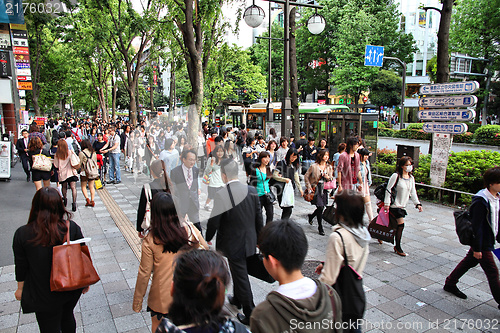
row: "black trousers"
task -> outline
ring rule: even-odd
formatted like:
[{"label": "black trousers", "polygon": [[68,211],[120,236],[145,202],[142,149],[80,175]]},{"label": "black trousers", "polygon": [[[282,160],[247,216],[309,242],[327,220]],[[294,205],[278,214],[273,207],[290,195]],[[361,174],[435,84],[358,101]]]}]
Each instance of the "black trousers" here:
[{"label": "black trousers", "polygon": [[76,330],[76,322],[73,311],[81,295],[80,293],[76,293],[74,297],[65,303],[61,306],[61,310],[56,312],[35,312],[36,317],[39,327],[41,333],[53,333],[57,332],[68,333],[74,333]]},{"label": "black trousers", "polygon": [[190,204],[189,208],[187,212],[188,217],[190,222],[192,222],[194,226],[196,226],[200,232],[201,234],[202,230],[202,227],[200,222],[199,213],[199,209],[190,199]]},{"label": "black trousers", "polygon": [[249,318],[255,306],[253,300],[253,296],[249,279],[247,268],[246,258],[238,259],[234,259],[228,258],[229,266],[232,278],[233,283],[234,297],[235,301],[242,305],[244,315]]},{"label": "black trousers", "polygon": [[263,196],[259,196],[259,200],[261,205],[261,214],[262,212],[262,208],[265,208],[266,214],[266,224],[270,222],[272,222],[274,213],[273,206],[273,204],[268,202],[266,195],[261,195]]},{"label": "black trousers", "polygon": [[25,155],[20,155],[21,162],[23,167],[24,171],[29,178],[31,174],[30,174],[29,157]]}]

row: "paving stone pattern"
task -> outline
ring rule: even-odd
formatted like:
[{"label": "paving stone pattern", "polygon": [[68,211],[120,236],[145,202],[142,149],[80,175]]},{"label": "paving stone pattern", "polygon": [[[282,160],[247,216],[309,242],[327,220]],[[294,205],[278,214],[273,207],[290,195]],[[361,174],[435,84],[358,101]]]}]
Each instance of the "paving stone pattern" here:
[{"label": "paving stone pattern", "polygon": [[[492,326],[500,317],[500,311],[492,297],[483,271],[477,267],[468,272],[459,285],[460,289],[469,296],[467,300],[458,299],[442,290],[444,279],[464,256],[469,248],[460,245],[455,234],[451,208],[423,202],[424,212],[419,213],[409,205],[403,238],[403,248],[409,255],[403,258],[394,253],[390,244],[379,245],[375,240],[370,243],[370,255],[364,274],[364,285],[367,301],[363,332],[499,332],[500,324]],[[83,195],[78,191],[78,209],[73,218],[82,228],[84,235],[93,238],[89,245],[93,260],[101,278],[80,300],[75,309],[77,332],[101,333],[116,332],[150,332],[150,317],[146,310],[146,299],[141,313],[135,313],[132,309],[132,300],[139,262],[98,195],[95,208],[84,207]],[[15,332],[37,332],[38,328],[34,314],[22,314],[19,303],[13,298],[16,287],[14,266],[0,267],[0,333]],[[144,175],[133,175],[122,170],[122,183],[118,185],[107,185],[106,189],[134,226],[136,222],[136,212],[142,185],[150,179]],[[297,195],[292,218],[301,225],[306,233],[309,244],[308,261],[323,261],[328,237],[318,235],[316,221],[311,227],[307,221],[307,214],[315,209]],[[277,287],[277,283],[269,284],[250,277],[255,304],[264,300],[267,294]],[[202,209],[200,215],[204,232],[210,212]],[[206,188],[203,184],[200,199],[200,207],[204,206],[206,198]],[[231,315],[236,315],[236,308],[226,303],[226,311]],[[275,218],[280,219],[281,209],[275,204]],[[244,181],[244,173],[240,171],[240,178]]]}]

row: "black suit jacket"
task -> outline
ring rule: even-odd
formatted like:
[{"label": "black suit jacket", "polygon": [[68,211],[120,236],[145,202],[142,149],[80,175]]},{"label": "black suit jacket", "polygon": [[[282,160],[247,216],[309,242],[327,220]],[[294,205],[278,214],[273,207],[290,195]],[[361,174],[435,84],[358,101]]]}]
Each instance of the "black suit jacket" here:
[{"label": "black suit jacket", "polygon": [[177,204],[178,213],[183,216],[188,213],[192,202],[195,206],[197,211],[199,210],[198,179],[199,171],[197,167],[192,167],[193,178],[193,182],[190,190],[187,186],[186,181],[182,167],[182,164],[171,170],[170,177],[174,187],[174,194],[177,199],[176,206]]},{"label": "black suit jacket", "polygon": [[23,157],[28,158],[28,153],[23,150],[29,148],[25,145],[24,141],[24,137],[21,138],[19,138],[16,143],[16,148],[20,157]]},{"label": "black suit jacket", "polygon": [[[241,183],[238,181],[230,183],[216,193],[214,200],[214,206],[208,223],[206,235],[206,240],[210,241],[217,231],[216,245],[218,250],[222,252],[226,257],[233,259],[242,259],[255,254],[258,235],[263,226],[259,197],[255,188]],[[234,207],[229,196],[228,187],[230,187],[231,193],[234,200]]]}]

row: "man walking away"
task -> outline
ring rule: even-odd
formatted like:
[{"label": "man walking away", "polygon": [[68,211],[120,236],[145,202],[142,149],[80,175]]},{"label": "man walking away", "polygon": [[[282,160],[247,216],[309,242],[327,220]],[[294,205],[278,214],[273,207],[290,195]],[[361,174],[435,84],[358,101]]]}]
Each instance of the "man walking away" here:
[{"label": "man walking away", "polygon": [[107,143],[101,151],[103,153],[109,153],[109,175],[110,179],[108,183],[111,184],[117,184],[121,183],[120,160],[120,136],[116,132],[116,126],[109,126],[109,138]]},{"label": "man walking away", "polygon": [[263,263],[269,274],[279,282],[279,287],[268,294],[266,300],[261,303],[254,309],[250,320],[251,332],[256,333],[279,332],[339,332],[342,323],[341,304],[340,298],[333,288],[317,280],[302,276],[301,268],[308,251],[307,239],[301,227],[293,221],[287,220],[280,220],[269,223],[263,228],[259,237],[259,248],[263,256]]},{"label": "man walking away", "polygon": [[214,206],[207,226],[206,239],[209,243],[217,231],[216,247],[227,257],[233,281],[234,297],[228,296],[229,302],[239,308],[243,307],[244,316],[238,312],[237,319],[248,326],[251,314],[254,308],[253,297],[247,269],[246,258],[255,255],[258,235],[263,226],[263,223],[259,199],[255,188],[241,183],[238,179],[238,164],[232,159],[224,159],[221,163],[222,180],[226,185],[217,192],[214,199]]},{"label": "man walking away", "polygon": [[457,284],[462,276],[470,269],[480,264],[487,277],[491,292],[500,310],[500,287],[499,272],[494,260],[493,253],[495,241],[500,242],[499,219],[500,167],[494,167],[486,171],[483,176],[485,188],[481,190],[472,198],[472,202],[470,208],[470,212],[474,237],[471,248],[465,257],[447,278],[443,289],[462,299],[468,298],[463,292],[458,289]]}]

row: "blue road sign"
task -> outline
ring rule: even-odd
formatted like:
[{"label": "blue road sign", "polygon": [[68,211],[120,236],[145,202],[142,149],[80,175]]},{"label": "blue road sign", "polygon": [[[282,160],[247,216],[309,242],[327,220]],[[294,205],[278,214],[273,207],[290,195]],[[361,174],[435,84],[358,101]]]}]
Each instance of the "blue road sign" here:
[{"label": "blue road sign", "polygon": [[421,120],[437,120],[450,121],[454,120],[463,121],[470,121],[475,118],[475,114],[474,110],[466,109],[468,110],[460,109],[452,109],[454,110],[446,109],[427,109],[429,110],[418,111],[418,118]]},{"label": "blue road sign", "polygon": [[472,107],[477,104],[478,100],[476,96],[472,95],[465,95],[463,96],[454,96],[432,97],[421,97],[419,100],[419,106],[424,108],[447,107]]},{"label": "blue road sign", "polygon": [[467,81],[463,82],[457,82],[437,84],[425,85],[420,86],[420,94],[425,95],[436,95],[459,94],[470,94],[474,93],[479,90],[479,83],[476,81]]},{"label": "blue road sign", "polygon": [[461,123],[425,123],[423,126],[423,131],[427,133],[441,133],[460,134],[465,133],[469,127],[465,124]]},{"label": "blue road sign", "polygon": [[383,62],[384,52],[384,47],[380,46],[366,45],[365,52],[365,60],[364,65],[367,66],[374,66],[381,67]]}]

